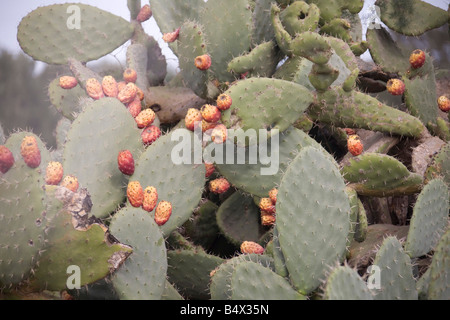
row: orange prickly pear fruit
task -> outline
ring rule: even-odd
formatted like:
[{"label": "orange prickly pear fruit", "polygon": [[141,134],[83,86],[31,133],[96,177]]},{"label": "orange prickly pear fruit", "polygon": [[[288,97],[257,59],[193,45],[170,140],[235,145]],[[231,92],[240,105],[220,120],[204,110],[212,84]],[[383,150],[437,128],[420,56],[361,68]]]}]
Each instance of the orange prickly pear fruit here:
[{"label": "orange prickly pear fruit", "polygon": [[445,112],[449,112],[450,110],[450,99],[446,96],[443,95],[438,98],[438,105],[441,111]]},{"label": "orange prickly pear fruit", "polygon": [[405,85],[403,81],[399,79],[391,79],[387,81],[386,87],[389,93],[390,93],[393,95],[401,95],[403,94],[405,89]]},{"label": "orange prickly pear fruit", "polygon": [[127,190],[127,197],[130,203],[133,207],[141,207],[143,203],[144,197],[144,192],[139,181],[131,181],[128,183]]},{"label": "orange prickly pear fruit", "polygon": [[211,136],[212,141],[217,144],[221,144],[225,142],[227,139],[228,134],[226,126],[222,124],[219,124],[215,126],[212,131]]},{"label": "orange prickly pear fruit", "polygon": [[86,82],[86,90],[89,96],[95,100],[97,100],[104,97],[104,93],[103,90],[102,85],[97,79],[93,78],[89,78]]},{"label": "orange prickly pear fruit", "polygon": [[118,94],[117,98],[124,104],[126,104],[130,103],[135,100],[135,99],[137,95],[137,88],[135,84],[131,82],[130,82],[125,85],[125,86]]},{"label": "orange prickly pear fruit", "polygon": [[230,188],[230,184],[225,178],[221,177],[213,180],[209,182],[209,190],[214,193],[219,194],[225,193]]},{"label": "orange prickly pear fruit", "polygon": [[269,197],[274,205],[275,205],[277,201],[277,197],[278,191],[276,188],[274,188],[269,191]]},{"label": "orange prickly pear fruit", "polygon": [[155,222],[160,226],[164,225],[169,219],[172,213],[172,205],[170,202],[166,201],[161,201],[157,206],[155,212]]},{"label": "orange prickly pear fruit", "polygon": [[261,211],[261,224],[264,226],[271,226],[275,224],[276,220],[276,219],[275,215]]},{"label": "orange prickly pear fruit", "polygon": [[77,86],[78,82],[76,78],[72,76],[62,76],[61,78],[60,76],[59,83],[60,87],[64,89],[71,89]]},{"label": "orange prickly pear fruit", "polygon": [[36,138],[33,136],[27,136],[22,140],[21,147],[21,154],[25,162],[29,167],[34,168],[38,167],[40,165],[41,159],[41,155],[37,142]]},{"label": "orange prickly pear fruit", "polygon": [[194,61],[196,67],[201,70],[206,70],[210,68],[212,62],[210,56],[206,54],[199,56],[197,56]]},{"label": "orange prickly pear fruit", "polygon": [[232,98],[228,95],[224,93],[223,93],[219,95],[216,101],[217,107],[220,109],[218,110],[224,111],[230,108],[232,104]]},{"label": "orange prickly pear fruit", "polygon": [[202,117],[201,111],[195,108],[189,108],[185,117],[185,125],[188,130],[194,131],[195,130],[196,122],[198,126],[202,121],[203,118]]},{"label": "orange prickly pear fruit", "polygon": [[102,81],[102,88],[105,95],[109,97],[117,97],[118,95],[118,86],[116,80],[111,76],[105,76]]},{"label": "orange prickly pear fruit", "polygon": [[13,166],[15,161],[12,153],[7,147],[2,145],[1,147],[0,145],[0,172],[5,173]]},{"label": "orange prickly pear fruit", "polygon": [[142,206],[143,209],[149,212],[153,211],[153,210],[156,206],[158,198],[158,193],[156,188],[152,186],[148,186],[144,191],[144,198]]},{"label": "orange prickly pear fruit", "polygon": [[61,163],[60,162],[52,161],[47,165],[46,174],[45,180],[47,185],[58,185],[61,181],[63,177],[63,167]]},{"label": "orange prickly pear fruit", "polygon": [[347,142],[348,151],[353,155],[356,156],[360,155],[363,151],[363,145],[358,135],[352,135],[348,137]]},{"label": "orange prickly pear fruit", "polygon": [[240,251],[245,254],[263,254],[264,252],[264,248],[260,245],[255,242],[251,241],[243,241],[240,247]]},{"label": "orange prickly pear fruit", "polygon": [[221,117],[221,113],[218,107],[210,104],[205,104],[200,109],[202,117],[205,121],[212,123],[216,123]]},{"label": "orange prickly pear fruit", "polygon": [[148,109],[143,110],[136,116],[135,120],[139,129],[140,127],[141,129],[149,126],[153,123],[156,117],[156,115],[154,111],[152,109],[148,108]]},{"label": "orange prickly pear fruit", "polygon": [[147,4],[146,3],[140,10],[137,16],[136,20],[141,23],[146,21],[150,19],[152,15],[152,11],[150,6]]},{"label": "orange prickly pear fruit", "polygon": [[135,164],[134,159],[132,153],[128,150],[123,150],[119,152],[118,157],[118,167],[120,171],[124,174],[131,176],[134,172],[135,168]]},{"label": "orange prickly pear fruit", "polygon": [[163,34],[163,35],[162,39],[167,43],[171,43],[177,40],[179,36],[180,30],[180,28],[177,28],[175,31]]},{"label": "orange prickly pear fruit", "polygon": [[263,211],[269,214],[274,214],[275,212],[275,206],[270,198],[266,197],[262,198],[261,197],[259,204],[259,208]]},{"label": "orange prickly pear fruit", "polygon": [[75,176],[71,175],[67,175],[69,176],[65,176],[63,180],[61,181],[60,186],[64,187],[72,191],[73,192],[77,192],[79,185],[78,179]]},{"label": "orange prickly pear fruit", "polygon": [[135,83],[137,79],[137,73],[134,69],[130,68],[127,68],[123,73],[123,80],[127,83]]},{"label": "orange prickly pear fruit", "polygon": [[426,56],[424,52],[424,51],[417,49],[413,51],[410,56],[409,61],[412,68],[417,69],[423,66],[425,62]]}]

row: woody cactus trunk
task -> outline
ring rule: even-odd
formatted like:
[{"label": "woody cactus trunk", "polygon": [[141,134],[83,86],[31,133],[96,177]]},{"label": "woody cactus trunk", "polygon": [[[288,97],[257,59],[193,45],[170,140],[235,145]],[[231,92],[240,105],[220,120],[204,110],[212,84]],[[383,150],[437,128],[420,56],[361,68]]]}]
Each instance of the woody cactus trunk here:
[{"label": "woody cactus trunk", "polygon": [[[418,62],[392,39],[390,31],[414,38],[448,24],[448,12],[418,0],[376,1],[383,27],[369,29],[364,41],[360,16],[363,0],[342,1],[196,0],[128,0],[129,21],[88,4],[70,3],[45,6],[33,10],[19,23],[17,37],[23,51],[37,61],[69,66],[70,71],[48,84],[49,100],[62,117],[55,131],[59,145],[52,151],[30,130],[0,136],[0,239],[0,297],[4,299],[247,299],[449,299],[449,194],[450,172],[448,165],[450,128],[445,106],[448,101],[448,71],[438,69],[427,46],[416,52],[423,61]],[[87,63],[105,56],[120,46],[127,47],[123,77],[115,78],[92,71]],[[180,63],[175,75],[169,75],[161,44],[169,47]],[[154,18],[164,38],[160,42],[145,32],[146,21]],[[400,91],[391,91],[389,79],[401,80]],[[359,57],[368,50],[374,62],[367,63]]]}]

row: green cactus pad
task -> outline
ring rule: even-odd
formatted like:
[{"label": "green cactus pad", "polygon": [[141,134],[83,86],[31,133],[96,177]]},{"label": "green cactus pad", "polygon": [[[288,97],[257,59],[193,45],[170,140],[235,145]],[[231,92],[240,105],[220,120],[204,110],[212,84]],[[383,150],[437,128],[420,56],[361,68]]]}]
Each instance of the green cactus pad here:
[{"label": "green cactus pad", "polygon": [[252,16],[253,23],[252,42],[257,45],[258,44],[269,41],[274,40],[274,31],[271,20],[271,16],[270,12],[272,0],[256,0],[253,11],[253,18]]},{"label": "green cactus pad", "polygon": [[259,242],[259,241],[267,231],[262,226],[260,220],[260,211],[258,206],[253,201],[251,196],[235,192],[220,205],[216,217],[219,228],[223,235],[232,243],[238,246],[244,241],[248,241]]},{"label": "green cactus pad", "polygon": [[198,209],[194,211],[193,216],[182,226],[185,230],[187,236],[194,244],[199,245],[206,250],[210,249],[213,245],[217,238],[217,235],[221,232],[217,224],[217,220],[216,215],[218,207],[214,202],[208,200],[200,205]]},{"label": "green cactus pad", "polygon": [[56,140],[57,144],[57,150],[63,150],[66,142],[66,138],[69,130],[70,130],[72,122],[69,119],[65,118],[61,118],[58,122],[55,131]]},{"label": "green cactus pad", "polygon": [[50,64],[67,64],[69,57],[85,62],[97,59],[111,52],[130,39],[133,32],[133,26],[124,19],[92,6],[78,3],[68,3],[39,7],[23,18],[18,27],[17,38],[22,49],[33,58]]},{"label": "green cactus pad", "polygon": [[153,186],[157,189],[158,195],[158,201],[164,200],[172,203],[172,214],[170,218],[161,228],[164,235],[168,235],[172,231],[186,222],[200,201],[205,182],[205,167],[202,163],[197,164],[193,156],[194,152],[198,152],[194,144],[194,134],[186,129],[180,128],[176,128],[169,133],[162,136],[145,150],[141,156],[136,158],[136,168],[134,174],[130,177],[130,181],[139,181],[144,190],[147,186]]},{"label": "green cactus pad", "polygon": [[167,252],[168,264],[168,273],[167,271],[168,280],[175,285],[183,296],[189,299],[203,300],[210,299],[209,289],[210,277],[210,273],[224,261],[222,258],[212,255],[206,253],[201,250],[171,250]]},{"label": "green cactus pad", "polygon": [[315,89],[310,82],[308,78],[308,75],[312,69],[313,63],[307,59],[299,56],[294,56],[287,59],[277,70],[272,77],[279,79],[290,81],[297,83],[303,86],[313,92]]},{"label": "green cactus pad", "polygon": [[415,280],[413,276],[411,260],[409,256],[404,251],[400,242],[396,237],[390,236],[385,239],[379,249],[373,262],[373,266],[379,267],[380,283],[379,282],[380,288],[370,289],[376,300],[417,300],[418,294],[415,285]]},{"label": "green cactus pad", "polygon": [[278,229],[280,246],[286,261],[286,266],[289,272],[289,277],[298,291],[304,294],[310,293],[320,285],[329,267],[342,259],[346,249],[347,236],[350,230],[350,208],[349,199],[345,191],[345,183],[333,159],[314,147],[305,147],[290,164],[285,172],[280,184],[276,206],[277,217],[276,224]]},{"label": "green cactus pad", "polygon": [[436,246],[448,223],[449,195],[449,191],[447,185],[440,179],[433,179],[423,188],[416,202],[410,224],[410,229],[405,246],[405,250],[412,258],[419,257],[428,253]]},{"label": "green cactus pad", "polygon": [[359,12],[363,7],[365,1],[359,0],[350,0],[352,1],[344,0],[332,0],[334,1],[326,0],[306,0],[306,2],[311,4],[315,4],[320,8],[320,13],[321,21],[326,22],[332,20],[332,19],[341,17],[342,13],[346,9],[351,13],[355,14]]},{"label": "green cactus pad", "polygon": [[432,5],[423,1],[415,0],[403,0],[399,1],[377,0],[376,4],[380,9],[381,19],[390,29],[407,36],[419,36],[427,31],[444,25],[448,20],[448,14],[446,11]]},{"label": "green cactus pad", "polygon": [[358,209],[359,207],[358,214],[357,223],[354,236],[354,240],[358,242],[362,242],[366,239],[368,230],[368,224],[367,215],[364,207],[361,201],[361,200],[358,199]]},{"label": "green cactus pad", "polygon": [[295,1],[289,6],[284,10],[280,14],[281,21],[287,32],[293,37],[300,33],[307,31],[314,31],[318,27],[320,15],[320,11],[318,7],[314,4],[309,5],[303,1]]},{"label": "green cactus pad", "polygon": [[383,197],[391,195],[398,195],[413,194],[419,192],[422,187],[423,179],[421,175],[415,173],[409,172],[407,168],[399,161],[392,156],[374,153],[365,153],[356,157],[347,159],[341,169],[342,174],[351,187],[357,191],[361,195]]},{"label": "green cactus pad", "polygon": [[273,229],[273,251],[272,255],[274,260],[274,271],[279,275],[283,277],[288,277],[289,273],[286,267],[286,262],[281,249],[279,241],[279,235],[277,227],[276,228],[276,224]]},{"label": "green cactus pad", "polygon": [[120,298],[130,300],[159,300],[164,292],[167,272],[167,256],[165,242],[159,227],[149,213],[139,208],[130,208],[126,207],[115,213],[111,221],[110,228],[111,233],[121,242],[130,245],[133,249],[133,253],[121,267],[117,270],[112,279],[113,284]]},{"label": "green cactus pad", "polygon": [[347,266],[340,266],[332,270],[332,271],[328,277],[325,289],[324,296],[324,300],[373,300],[373,297],[368,288],[366,283],[362,279],[357,272],[357,271]]},{"label": "green cactus pad", "polygon": [[425,172],[425,181],[429,181],[435,178],[442,178],[449,188],[450,186],[450,164],[448,160],[450,156],[450,143],[447,143],[434,155],[431,163],[428,167]]},{"label": "green cactus pad", "polygon": [[[240,138],[245,138],[245,131],[249,129],[259,130],[264,129],[268,130],[268,137],[271,135],[269,130],[277,129],[282,132],[295,122],[313,101],[313,97],[309,90],[302,86],[292,82],[277,79],[265,78],[252,78],[239,81],[225,92],[232,98],[233,103],[230,109],[222,112],[222,121],[228,128],[243,129],[242,133],[237,132],[236,136]],[[254,144],[256,139],[249,139],[246,145]]]},{"label": "green cactus pad", "polygon": [[135,83],[141,90],[145,90],[149,87],[149,82],[147,76],[148,54],[147,48],[144,44],[138,43],[133,43],[127,48],[126,57],[126,61],[127,67],[132,69],[136,71],[137,75],[137,79],[136,79]]},{"label": "green cactus pad", "polygon": [[306,300],[305,296],[295,291],[288,281],[288,280],[278,275],[269,269],[255,262],[247,261],[237,265],[233,273],[231,282],[232,300]]},{"label": "green cactus pad", "polygon": [[[93,204],[92,215],[101,218],[107,217],[124,200],[128,178],[118,168],[117,157],[120,151],[127,149],[132,153],[136,161],[142,149],[142,142],[139,130],[134,119],[122,103],[114,98],[103,98],[88,104],[73,123],[68,133],[64,153],[63,167],[66,175],[76,175],[81,187],[87,188],[91,196]],[[101,170],[98,169],[101,164]]]},{"label": "green cactus pad", "polygon": [[88,96],[85,90],[79,85],[71,89],[64,89],[60,87],[59,82],[59,78],[57,78],[51,82],[48,89],[48,95],[53,106],[66,118],[72,121],[75,119],[77,114],[82,111],[82,105],[80,102],[81,99],[86,98],[87,100]]},{"label": "green cactus pad", "polygon": [[450,261],[450,256],[449,252],[450,244],[450,230],[448,227],[446,231],[442,236],[435,250],[429,270],[430,270],[428,290],[427,294],[427,298],[431,300],[450,300],[450,283],[449,279]]}]

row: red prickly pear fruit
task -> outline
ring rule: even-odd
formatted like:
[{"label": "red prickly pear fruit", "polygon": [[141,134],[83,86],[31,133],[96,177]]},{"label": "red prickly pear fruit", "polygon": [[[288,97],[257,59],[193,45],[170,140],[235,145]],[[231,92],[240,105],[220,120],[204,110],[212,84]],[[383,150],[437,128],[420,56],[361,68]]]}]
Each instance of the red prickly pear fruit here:
[{"label": "red prickly pear fruit", "polygon": [[161,201],[157,206],[155,212],[155,216],[154,218],[156,223],[160,226],[164,225],[169,219],[172,213],[172,205],[170,202],[166,201]]},{"label": "red prickly pear fruit", "polygon": [[426,56],[424,52],[424,51],[417,49],[413,51],[410,56],[409,61],[412,68],[417,69],[423,66],[425,62]]},{"label": "red prickly pear fruit", "polygon": [[177,28],[175,31],[163,34],[162,39],[167,43],[171,43],[177,40],[179,36],[180,30],[180,28]]},{"label": "red prickly pear fruit", "polygon": [[148,109],[143,110],[136,116],[135,120],[139,129],[140,127],[141,129],[149,126],[153,123],[156,117],[156,115],[154,111],[152,109],[148,108]]},{"label": "red prickly pear fruit", "polygon": [[140,10],[137,16],[136,20],[141,23],[146,21],[150,19],[152,15],[152,11],[150,6],[147,4],[140,9]]},{"label": "red prickly pear fruit", "polygon": [[225,178],[221,177],[213,180],[209,182],[209,190],[214,193],[218,194],[222,194],[229,190],[230,186],[230,184]]},{"label": "red prickly pear fruit", "polygon": [[227,139],[228,134],[226,126],[222,124],[219,124],[215,126],[212,131],[211,136],[212,141],[217,144],[221,144],[225,142]]},{"label": "red prickly pear fruit", "polygon": [[27,136],[23,138],[21,145],[21,154],[25,162],[28,166],[32,168],[36,168],[40,165],[41,161],[41,154],[35,137],[33,136]]},{"label": "red prickly pear fruit", "polygon": [[194,61],[196,67],[200,70],[206,70],[210,68],[212,62],[210,56],[206,54],[199,56],[197,56]]},{"label": "red prickly pear fruit", "polygon": [[130,82],[125,85],[125,87],[120,91],[119,92],[117,98],[124,104],[128,104],[135,100],[135,99],[137,95],[137,88],[135,84],[131,82]]},{"label": "red prickly pear fruit", "polygon": [[403,81],[399,79],[391,79],[387,81],[386,87],[389,93],[390,93],[393,95],[401,95],[403,94],[405,89],[405,85]]},{"label": "red prickly pear fruit", "polygon": [[348,137],[347,142],[348,151],[354,156],[356,156],[360,155],[363,151],[364,148],[362,143],[358,135],[352,135]]},{"label": "red prickly pear fruit", "polygon": [[259,204],[259,208],[263,211],[269,214],[274,214],[275,212],[275,206],[270,198],[266,197],[262,198],[261,197]]},{"label": "red prickly pear fruit", "polygon": [[87,93],[92,99],[97,100],[104,97],[104,93],[103,90],[102,85],[97,79],[93,78],[89,78],[86,82],[86,89]]},{"label": "red prickly pear fruit", "polygon": [[185,117],[185,125],[188,130],[194,131],[196,126],[201,124],[203,118],[202,117],[201,111],[195,108],[189,108]]},{"label": "red prickly pear fruit", "polygon": [[52,161],[48,163],[46,170],[46,176],[45,178],[46,184],[51,185],[58,185],[61,181],[63,177],[63,173],[64,173],[62,164],[60,162]]},{"label": "red prickly pear fruit", "polygon": [[145,128],[141,134],[141,137],[144,144],[146,146],[150,145],[155,141],[161,136],[161,130],[157,127],[153,125],[149,126],[150,127]]},{"label": "red prickly pear fruit", "polygon": [[140,100],[138,99],[136,99],[129,103],[127,107],[129,111],[133,118],[136,118],[142,110],[142,105]]},{"label": "red prickly pear fruit", "polygon": [[274,188],[269,191],[269,197],[274,205],[275,205],[277,201],[277,197],[278,191],[276,188]]},{"label": "red prickly pear fruit", "polygon": [[117,83],[118,87],[118,92],[122,91],[126,85],[127,83],[125,81],[121,81]]},{"label": "red prickly pear fruit", "polygon": [[127,190],[127,196],[128,200],[133,207],[141,207],[143,203],[144,198],[144,194],[143,190],[139,181],[131,181],[128,183]]},{"label": "red prickly pear fruit", "polygon": [[108,97],[117,97],[118,95],[118,86],[116,80],[111,76],[105,76],[102,81],[102,87],[104,94]]},{"label": "red prickly pear fruit", "polygon": [[275,224],[276,219],[275,215],[261,211],[261,224],[264,226],[271,226]]},{"label": "red prickly pear fruit", "polygon": [[446,96],[443,95],[439,97],[437,101],[438,103],[438,105],[441,111],[446,112],[446,113],[450,111],[450,99]]},{"label": "red prickly pear fruit", "polygon": [[241,243],[240,249],[241,253],[246,254],[262,254],[264,253],[264,249],[262,246],[255,242],[251,241],[245,241]]},{"label": "red prickly pear fruit", "polygon": [[62,181],[61,180],[60,186],[64,187],[72,191],[73,192],[77,192],[78,188],[79,188],[79,184],[78,180],[75,176],[71,175],[66,175]]},{"label": "red prickly pear fruit", "polygon": [[219,95],[216,101],[217,106],[219,110],[223,111],[227,110],[231,107],[232,103],[232,98],[228,95],[224,93],[223,93]]},{"label": "red prickly pear fruit", "polygon": [[119,169],[123,174],[131,176],[134,172],[135,168],[135,164],[134,159],[132,153],[128,150],[123,150],[119,152],[117,160],[118,160],[118,167]]},{"label": "red prickly pear fruit", "polygon": [[1,145],[0,148],[0,172],[5,173],[13,166],[15,161],[12,152],[5,146]]},{"label": "red prickly pear fruit", "polygon": [[214,123],[218,122],[221,117],[221,113],[218,107],[210,104],[205,104],[200,109],[202,117],[205,121],[212,123]]},{"label": "red prickly pear fruit", "polygon": [[62,76],[61,78],[60,76],[59,83],[60,87],[64,89],[71,89],[77,86],[78,82],[76,78],[72,76]]},{"label": "red prickly pear fruit", "polygon": [[205,161],[205,178],[208,178],[214,173],[215,169],[215,168],[214,164],[210,163],[206,163]]},{"label": "red prickly pear fruit", "polygon": [[123,73],[123,80],[127,83],[135,83],[137,79],[137,73],[134,69],[130,68],[127,68]]},{"label": "red prickly pear fruit", "polygon": [[142,206],[143,209],[149,212],[153,211],[153,210],[156,206],[158,198],[158,193],[156,188],[152,186],[148,186],[144,191],[144,198]]},{"label": "red prickly pear fruit", "polygon": [[344,130],[348,136],[353,135],[357,134],[355,133],[357,132],[353,129],[349,128],[344,128]]}]

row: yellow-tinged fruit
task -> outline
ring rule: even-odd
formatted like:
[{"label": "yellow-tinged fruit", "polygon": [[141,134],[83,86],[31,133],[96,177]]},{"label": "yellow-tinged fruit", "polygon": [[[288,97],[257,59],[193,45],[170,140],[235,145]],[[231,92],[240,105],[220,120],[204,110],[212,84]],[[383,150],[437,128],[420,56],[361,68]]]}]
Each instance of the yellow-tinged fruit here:
[{"label": "yellow-tinged fruit", "polygon": [[275,205],[277,201],[277,197],[278,191],[276,188],[274,188],[269,191],[269,197],[274,205]]},{"label": "yellow-tinged fruit", "polygon": [[217,106],[219,110],[224,111],[230,108],[232,104],[232,98],[228,95],[224,93],[223,93],[219,95],[216,101]]},{"label": "yellow-tinged fruit", "polygon": [[144,198],[144,194],[143,189],[139,181],[131,181],[128,183],[127,190],[127,196],[128,200],[133,207],[141,207],[143,203]]},{"label": "yellow-tinged fruit", "polygon": [[117,97],[119,92],[117,83],[113,76],[105,76],[102,81],[102,88],[105,95],[109,97]]},{"label": "yellow-tinged fruit", "polygon": [[71,89],[77,86],[78,82],[76,78],[72,76],[62,76],[61,78],[60,76],[59,83],[60,87],[64,89]]},{"label": "yellow-tinged fruit", "polygon": [[347,142],[348,151],[354,156],[356,156],[360,155],[363,151],[364,147],[363,148],[363,144],[358,135],[352,135],[348,137]]},{"label": "yellow-tinged fruit", "polygon": [[241,243],[240,249],[241,253],[246,254],[262,254],[264,253],[264,249],[262,246],[255,242],[251,241],[245,241]]},{"label": "yellow-tinged fruit", "polygon": [[218,107],[210,104],[205,104],[200,109],[202,117],[205,121],[212,123],[216,123],[221,117],[221,113]]},{"label": "yellow-tinged fruit", "polygon": [[47,165],[46,172],[46,176],[45,178],[46,184],[51,185],[58,185],[61,181],[63,177],[64,170],[62,165],[60,162],[52,161]]},{"label": "yellow-tinged fruit", "polygon": [[411,67],[415,69],[422,67],[425,63],[426,56],[424,52],[425,51],[423,51],[419,49],[415,49],[411,54],[409,60]]},{"label": "yellow-tinged fruit", "polygon": [[123,73],[123,80],[127,83],[135,83],[137,79],[137,73],[134,69],[130,68],[127,68]]},{"label": "yellow-tinged fruit", "polygon": [[149,109],[142,110],[135,118],[138,128],[144,128],[151,125],[154,121],[156,117],[156,115],[154,111],[152,109],[148,108]]},{"label": "yellow-tinged fruit", "polygon": [[450,99],[446,96],[443,95],[439,97],[437,101],[438,103],[438,105],[441,111],[445,112],[449,112],[450,110]]},{"label": "yellow-tinged fruit", "polygon": [[276,220],[276,216],[272,214],[261,211],[261,224],[264,226],[271,226],[275,224]]},{"label": "yellow-tinged fruit", "polygon": [[202,132],[207,132],[208,130],[212,130],[216,127],[217,123],[212,123],[205,121],[207,120],[202,119],[201,125],[202,127]]},{"label": "yellow-tinged fruit", "polygon": [[188,130],[194,131],[196,126],[201,124],[203,118],[202,117],[201,111],[195,108],[189,108],[185,117],[185,125]]},{"label": "yellow-tinged fruit", "polygon": [[271,214],[275,213],[275,206],[270,198],[266,197],[262,198],[261,197],[259,204],[259,208],[267,213]]},{"label": "yellow-tinged fruit", "polygon": [[103,90],[102,85],[97,79],[93,78],[89,78],[86,82],[86,91],[87,93],[92,99],[97,100],[104,97],[104,93]]},{"label": "yellow-tinged fruit", "polygon": [[212,62],[210,56],[206,54],[199,56],[197,56],[194,61],[196,67],[201,70],[206,70],[210,68]]},{"label": "yellow-tinged fruit", "polygon": [[229,190],[230,186],[230,184],[227,179],[226,179],[222,177],[213,180],[209,182],[209,190],[214,193],[219,194],[225,193],[225,192]]},{"label": "yellow-tinged fruit", "polygon": [[142,206],[143,209],[149,212],[153,211],[157,204],[158,197],[158,193],[156,188],[152,186],[148,186],[144,191],[144,198]]},{"label": "yellow-tinged fruit", "polygon": [[25,162],[29,167],[34,168],[38,167],[40,165],[41,161],[41,155],[37,142],[36,138],[33,136],[27,136],[23,138],[21,145],[21,154]]},{"label": "yellow-tinged fruit", "polygon": [[123,104],[127,104],[132,102],[136,98],[137,94],[137,89],[136,85],[132,82],[130,82],[126,84],[121,91],[120,90],[117,97]]},{"label": "yellow-tinged fruit", "polygon": [[79,184],[78,180],[75,176],[71,175],[66,175],[62,181],[61,180],[60,186],[64,187],[72,191],[73,192],[77,192],[78,188],[79,188]]},{"label": "yellow-tinged fruit", "polygon": [[156,223],[160,226],[164,225],[169,219],[172,213],[172,205],[170,202],[166,201],[162,201],[158,203],[158,204],[155,211],[155,215],[154,219]]},{"label": "yellow-tinged fruit", "polygon": [[401,95],[403,94],[405,89],[405,85],[403,81],[399,79],[394,78],[387,81],[386,87],[389,93],[390,93],[393,95]]}]

